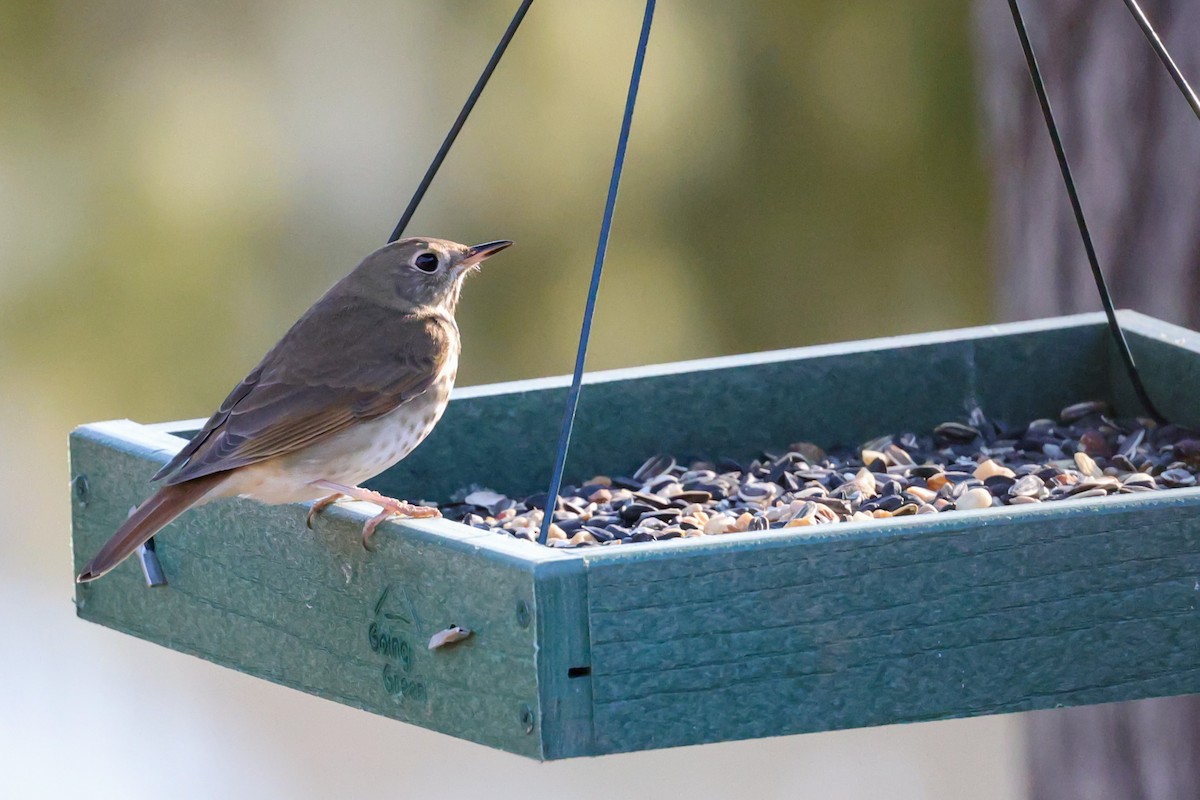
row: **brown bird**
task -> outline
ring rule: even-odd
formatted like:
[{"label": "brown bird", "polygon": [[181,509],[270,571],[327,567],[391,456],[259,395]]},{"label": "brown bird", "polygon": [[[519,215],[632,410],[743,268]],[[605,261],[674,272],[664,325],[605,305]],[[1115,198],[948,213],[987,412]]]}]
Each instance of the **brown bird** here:
[{"label": "brown bird", "polygon": [[239,496],[274,504],[317,500],[307,519],[342,496],[377,503],[385,510],[363,526],[364,545],[378,524],[390,516],[431,517],[440,512],[388,498],[358,486],[403,459],[430,433],[445,409],[456,375],[461,340],[454,315],[465,276],[483,261],[513,243],[496,241],[470,247],[444,240],[407,237],[373,252],[315,303],[232,392],[192,440],[152,479],[168,478],[163,486],[131,515],[76,578],[80,583],[96,579],[114,568],[184,510],[219,498]]}]

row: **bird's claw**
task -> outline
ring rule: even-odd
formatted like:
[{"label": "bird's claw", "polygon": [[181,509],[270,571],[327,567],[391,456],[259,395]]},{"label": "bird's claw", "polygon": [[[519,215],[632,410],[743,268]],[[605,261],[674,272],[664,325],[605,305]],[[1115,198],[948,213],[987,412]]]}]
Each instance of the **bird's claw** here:
[{"label": "bird's claw", "polygon": [[426,518],[436,518],[442,516],[440,510],[433,507],[419,506],[389,498],[381,498],[377,501],[384,507],[384,510],[366,522],[362,530],[362,539],[363,547],[369,551],[374,551],[371,540],[378,525],[384,521],[394,516],[398,516],[415,519]]},{"label": "bird's claw", "polygon": [[335,493],[314,501],[307,514],[306,519],[306,527],[311,530],[314,526],[315,518],[327,507],[335,503],[346,495],[340,493]]}]

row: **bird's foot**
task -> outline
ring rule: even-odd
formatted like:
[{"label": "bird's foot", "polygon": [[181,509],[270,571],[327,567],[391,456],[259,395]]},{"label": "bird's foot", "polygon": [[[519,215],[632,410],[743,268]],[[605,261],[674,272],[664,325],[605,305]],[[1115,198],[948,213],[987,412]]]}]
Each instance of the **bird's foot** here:
[{"label": "bird's foot", "polygon": [[[384,509],[364,524],[362,531],[362,541],[365,549],[372,550],[370,540],[379,524],[393,516],[399,516],[411,518],[432,518],[442,516],[438,508],[416,505],[385,496],[375,491],[359,487],[345,486],[326,481],[314,481],[312,485],[335,492],[337,496],[343,496],[379,505]],[[325,505],[334,501],[329,498],[324,498],[317,503]]]},{"label": "bird's foot", "polygon": [[324,509],[346,496],[340,492],[335,492],[321,499],[319,499],[313,503],[308,512],[306,518],[306,524],[307,528],[312,529],[314,525],[315,519]]},{"label": "bird's foot", "polygon": [[390,517],[397,516],[412,518],[430,518],[441,517],[441,512],[436,508],[416,505],[380,496],[372,501],[384,507],[383,511],[365,523],[362,532],[362,542],[365,549],[374,550],[370,543],[376,527]]}]

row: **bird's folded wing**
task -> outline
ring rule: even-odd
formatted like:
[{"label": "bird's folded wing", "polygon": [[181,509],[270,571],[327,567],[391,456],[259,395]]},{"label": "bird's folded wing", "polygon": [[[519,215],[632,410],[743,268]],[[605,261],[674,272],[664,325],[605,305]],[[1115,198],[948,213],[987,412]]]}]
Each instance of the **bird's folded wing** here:
[{"label": "bird's folded wing", "polygon": [[370,330],[370,347],[338,346],[315,338],[323,331],[337,330],[337,321],[303,318],[228,397],[221,407],[186,447],[155,478],[173,473],[166,484],[170,485],[294,452],[362,421],[386,414],[429,388],[444,366],[451,348],[458,346],[452,322],[437,316],[413,316],[370,308],[339,308],[333,315],[352,313],[374,317],[366,327],[361,318],[355,328]]}]

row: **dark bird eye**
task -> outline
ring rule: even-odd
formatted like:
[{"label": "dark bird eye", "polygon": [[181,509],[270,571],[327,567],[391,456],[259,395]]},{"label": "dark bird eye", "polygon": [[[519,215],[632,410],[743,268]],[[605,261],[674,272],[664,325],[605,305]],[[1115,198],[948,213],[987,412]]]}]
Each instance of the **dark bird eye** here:
[{"label": "dark bird eye", "polygon": [[439,262],[438,258],[434,253],[426,252],[416,257],[414,263],[417,268],[425,272],[431,273],[437,270]]}]

